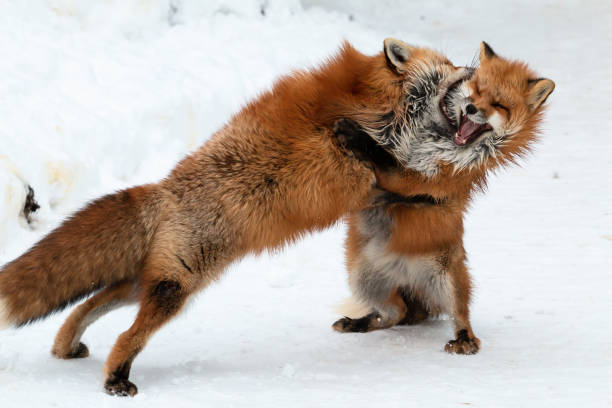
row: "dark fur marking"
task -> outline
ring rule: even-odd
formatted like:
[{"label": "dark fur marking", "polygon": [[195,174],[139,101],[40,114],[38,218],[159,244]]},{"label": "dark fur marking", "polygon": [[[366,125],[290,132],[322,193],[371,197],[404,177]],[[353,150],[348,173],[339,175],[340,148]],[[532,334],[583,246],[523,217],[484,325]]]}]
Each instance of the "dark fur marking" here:
[{"label": "dark fur marking", "polygon": [[421,195],[417,195],[404,197],[402,203],[410,205],[420,204],[429,205],[440,205],[445,203],[445,199],[438,199],[430,195],[424,194]]},{"label": "dark fur marking", "polygon": [[178,282],[169,280],[164,280],[157,283],[154,287],[151,294],[153,298],[162,299],[166,299],[173,298],[181,290],[181,286]]},{"label": "dark fur marking", "polygon": [[484,51],[484,53],[487,58],[491,58],[496,56],[495,52],[493,50],[487,43],[483,41]]},{"label": "dark fur marking", "polygon": [[182,292],[182,287],[178,282],[169,280],[164,280],[157,283],[153,288],[150,296],[152,301],[158,307],[160,311],[166,315],[170,315],[176,312],[179,308],[182,300],[184,296]]},{"label": "dark fur marking", "polygon": [[194,274],[193,270],[191,269],[181,257],[177,255],[177,257],[180,261],[184,268],[188,270],[191,274]]},{"label": "dark fur marking", "polygon": [[270,187],[277,187],[278,185],[278,183],[275,178],[269,175],[266,175],[264,179],[267,186]]},{"label": "dark fur marking", "polygon": [[131,353],[125,361],[115,369],[111,375],[112,377],[126,379],[130,376],[129,375],[131,368],[132,363],[135,358],[141,350],[140,346]]},{"label": "dark fur marking", "polygon": [[400,205],[414,206],[418,205],[422,206],[437,205],[442,205],[447,201],[444,199],[438,199],[430,195],[424,194],[420,195],[408,196],[404,196],[391,192],[385,192],[385,193],[376,198],[375,204],[379,205],[402,204]]},{"label": "dark fur marking", "polygon": [[465,329],[461,329],[463,330],[458,331],[456,337],[456,341],[460,341],[469,342],[470,340],[468,333],[469,332]]}]

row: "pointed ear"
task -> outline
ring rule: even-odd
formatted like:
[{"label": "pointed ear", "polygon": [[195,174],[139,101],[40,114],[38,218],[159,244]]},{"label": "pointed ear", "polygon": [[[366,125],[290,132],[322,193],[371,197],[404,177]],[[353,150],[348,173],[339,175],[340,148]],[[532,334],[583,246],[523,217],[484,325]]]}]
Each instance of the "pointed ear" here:
[{"label": "pointed ear", "polygon": [[529,86],[529,90],[527,96],[527,104],[530,110],[532,111],[538,108],[541,104],[545,102],[547,98],[553,91],[555,87],[555,84],[552,80],[544,78],[540,78],[536,79],[528,80]]},{"label": "pointed ear", "polygon": [[391,38],[384,39],[384,52],[388,64],[392,69],[398,73],[405,73],[405,64],[409,59],[415,48],[399,40]]},{"label": "pointed ear", "polygon": [[480,48],[479,59],[481,63],[496,57],[496,55],[492,48],[485,42],[483,40],[480,45]]}]

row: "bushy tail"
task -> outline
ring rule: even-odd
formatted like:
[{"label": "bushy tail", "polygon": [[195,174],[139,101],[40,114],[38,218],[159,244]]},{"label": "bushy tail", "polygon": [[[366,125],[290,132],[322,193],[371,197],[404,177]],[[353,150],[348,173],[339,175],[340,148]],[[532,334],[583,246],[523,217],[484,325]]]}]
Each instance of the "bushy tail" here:
[{"label": "bushy tail", "polygon": [[354,319],[362,317],[372,312],[372,308],[359,301],[356,297],[352,296],[335,306],[335,311],[343,316],[348,317]]},{"label": "bushy tail", "polygon": [[141,268],[158,221],[161,204],[157,185],[146,185],[128,189],[97,199],[72,216],[45,237],[24,254],[6,265],[0,272],[0,327],[19,326],[38,320],[73,303],[98,289],[118,281],[135,278]]}]

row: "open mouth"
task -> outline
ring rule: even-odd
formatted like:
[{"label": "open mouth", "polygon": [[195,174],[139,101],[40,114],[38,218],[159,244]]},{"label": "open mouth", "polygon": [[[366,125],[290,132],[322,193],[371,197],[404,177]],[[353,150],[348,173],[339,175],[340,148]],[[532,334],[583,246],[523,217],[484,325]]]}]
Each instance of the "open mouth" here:
[{"label": "open mouth", "polygon": [[491,125],[487,123],[477,123],[472,121],[463,113],[460,118],[460,123],[456,122],[455,114],[452,111],[453,107],[453,100],[460,84],[465,80],[461,79],[452,84],[447,90],[445,94],[440,101],[440,109],[451,128],[453,142],[459,146],[464,146],[475,140],[484,133],[492,129]]},{"label": "open mouth", "polygon": [[492,130],[492,126],[488,123],[476,123],[470,120],[466,115],[462,115],[461,122],[457,131],[453,137],[453,141],[456,145],[460,146],[464,146],[478,138],[482,134],[487,131]]},{"label": "open mouth", "polygon": [[440,109],[445,117],[447,121],[455,133],[457,131],[458,125],[454,117],[454,113],[449,113],[449,105],[451,105],[455,94],[458,90],[459,85],[465,80],[463,78],[453,83],[447,90],[445,94],[440,100]]}]

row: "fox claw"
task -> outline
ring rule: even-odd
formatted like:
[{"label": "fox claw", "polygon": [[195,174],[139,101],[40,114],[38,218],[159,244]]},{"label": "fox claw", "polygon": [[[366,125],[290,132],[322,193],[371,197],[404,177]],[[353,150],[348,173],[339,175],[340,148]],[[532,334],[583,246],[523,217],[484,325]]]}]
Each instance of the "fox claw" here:
[{"label": "fox claw", "polygon": [[480,340],[475,337],[470,338],[465,330],[461,330],[457,335],[457,339],[451,340],[445,345],[444,350],[449,353],[454,354],[458,354],[471,355],[475,354],[479,351],[480,347]]},{"label": "fox claw", "polygon": [[120,396],[129,396],[133,397],[137,394],[138,390],[135,384],[124,378],[109,378],[105,383],[104,387],[107,394],[111,395]]}]

